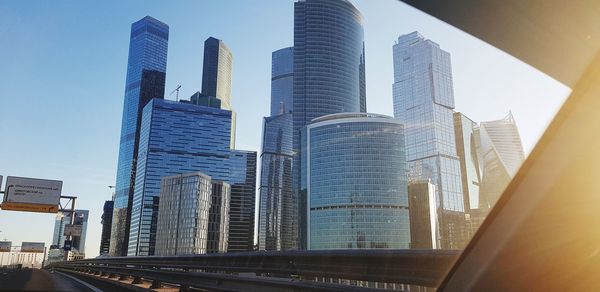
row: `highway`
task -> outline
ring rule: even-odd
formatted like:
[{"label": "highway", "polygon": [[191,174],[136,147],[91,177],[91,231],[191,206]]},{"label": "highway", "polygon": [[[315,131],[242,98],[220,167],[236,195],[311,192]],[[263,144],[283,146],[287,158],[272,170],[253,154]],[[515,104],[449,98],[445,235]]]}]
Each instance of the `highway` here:
[{"label": "highway", "polygon": [[17,290],[40,291],[82,291],[87,292],[110,291],[119,291],[119,288],[103,282],[84,279],[79,279],[66,274],[36,269],[16,269],[12,270],[0,270],[0,291],[13,291]]}]

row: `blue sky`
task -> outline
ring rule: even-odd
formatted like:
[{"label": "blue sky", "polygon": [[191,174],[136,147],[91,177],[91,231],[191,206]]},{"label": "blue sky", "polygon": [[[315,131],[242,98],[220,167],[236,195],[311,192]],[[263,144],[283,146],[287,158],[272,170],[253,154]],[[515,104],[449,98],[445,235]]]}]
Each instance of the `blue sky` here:
[{"label": "blue sky", "polygon": [[[103,202],[112,195],[107,185],[114,185],[125,81],[130,25],[148,14],[168,24],[170,28],[166,92],[167,96],[178,84],[183,85],[179,96],[186,98],[201,88],[203,43],[207,37],[214,36],[225,41],[234,54],[233,73],[233,105],[238,113],[237,148],[259,151],[262,117],[269,114],[271,51],[293,45],[293,0],[171,1],[14,1],[0,2],[0,174],[64,180],[63,194],[79,196],[77,207],[91,210],[86,244],[88,257],[97,255],[101,228],[100,223]],[[513,111],[524,143],[526,154],[530,151],[552,117],[569,92],[568,88],[506,54],[448,25],[394,0],[354,0],[355,5],[363,12],[365,23],[367,90],[368,112],[392,115],[392,45],[399,35],[417,30],[437,43],[452,56],[456,110],[461,111],[475,121],[492,120],[504,117],[509,109]],[[12,240],[14,245],[24,241],[51,241],[54,215],[0,211],[0,239]]]}]

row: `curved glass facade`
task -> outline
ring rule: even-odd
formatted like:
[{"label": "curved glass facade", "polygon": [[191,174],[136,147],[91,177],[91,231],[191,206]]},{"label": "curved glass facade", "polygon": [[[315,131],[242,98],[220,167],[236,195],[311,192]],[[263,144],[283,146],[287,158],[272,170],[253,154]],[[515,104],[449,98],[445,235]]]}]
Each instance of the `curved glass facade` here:
[{"label": "curved glass facade", "polygon": [[271,87],[271,116],[279,115],[279,114],[291,112],[293,107],[292,100],[293,102],[293,47],[288,47],[276,51],[272,53]]},{"label": "curved glass facade", "polygon": [[297,244],[291,240],[293,236],[292,232],[295,218],[291,212],[295,207],[292,200],[291,188],[292,152],[292,115],[288,113],[275,116],[264,118],[263,137],[261,159],[261,176],[259,190],[260,195],[258,231],[258,244],[259,250],[286,250],[291,249]]},{"label": "curved glass facade", "polygon": [[114,206],[109,254],[113,256],[125,256],[127,252],[132,202],[135,184],[136,164],[140,133],[140,127],[143,107],[153,98],[163,98],[164,94],[169,26],[151,17],[147,16],[132,24],[131,31],[126,83],[117,171]]},{"label": "curved glass facade", "polygon": [[406,170],[406,159],[404,149],[403,127],[401,123],[389,117],[358,113],[330,115],[316,120],[306,127],[306,168],[308,232],[307,249],[400,248],[410,248],[410,230]]},{"label": "curved glass facade", "polygon": [[[293,125],[293,147],[295,155],[293,166],[293,192],[297,198],[297,202],[301,205],[305,201],[303,187],[301,186],[300,171],[302,167],[300,159],[301,139],[300,131],[315,118],[330,114],[346,112],[358,112],[366,110],[365,96],[363,23],[362,14],[347,0],[305,0],[296,2],[294,6],[294,64]],[[299,237],[295,239],[300,244],[300,248],[304,247],[306,242],[304,238],[306,231],[304,213],[304,206],[299,205],[300,214],[296,233]]]}]

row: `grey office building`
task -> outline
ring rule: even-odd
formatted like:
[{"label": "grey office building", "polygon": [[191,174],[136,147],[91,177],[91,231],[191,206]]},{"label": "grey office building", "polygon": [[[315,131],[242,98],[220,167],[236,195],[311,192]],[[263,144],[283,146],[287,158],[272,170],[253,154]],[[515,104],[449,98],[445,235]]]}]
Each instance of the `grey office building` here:
[{"label": "grey office building", "polygon": [[205,254],[207,250],[209,215],[212,199],[212,186],[210,176],[197,172],[164,177],[161,181],[161,187],[157,230],[157,234],[155,255],[162,256],[193,254]]},{"label": "grey office building", "polygon": [[441,240],[441,248],[462,248],[466,243],[465,211],[461,178],[460,161],[457,155],[453,117],[454,100],[450,59],[450,54],[442,50],[438,44],[426,39],[418,31],[399,37],[393,48],[394,72],[393,97],[394,107],[394,116],[405,125],[405,141],[410,180],[430,180],[436,187],[436,203],[439,215]]},{"label": "grey office building", "polygon": [[303,0],[294,3],[294,87],[292,112],[293,118],[293,150],[295,154],[293,166],[293,193],[298,204],[296,212],[293,216],[297,218],[299,226],[293,227],[300,248],[306,248],[306,186],[301,184],[301,170],[303,166],[300,161],[301,149],[301,131],[311,120],[325,115],[346,112],[366,112],[366,93],[364,63],[363,18],[359,10],[346,0]]}]

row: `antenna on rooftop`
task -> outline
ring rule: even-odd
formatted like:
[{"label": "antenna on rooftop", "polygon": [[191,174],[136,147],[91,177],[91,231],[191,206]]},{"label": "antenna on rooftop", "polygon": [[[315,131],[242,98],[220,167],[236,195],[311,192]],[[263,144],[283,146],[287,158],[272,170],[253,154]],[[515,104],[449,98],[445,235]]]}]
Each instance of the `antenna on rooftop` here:
[{"label": "antenna on rooftop", "polygon": [[168,95],[171,96],[172,96],[173,93],[176,93],[176,101],[179,101],[178,95],[179,93],[179,91],[181,87],[182,86],[178,84],[175,90],[174,90]]}]

